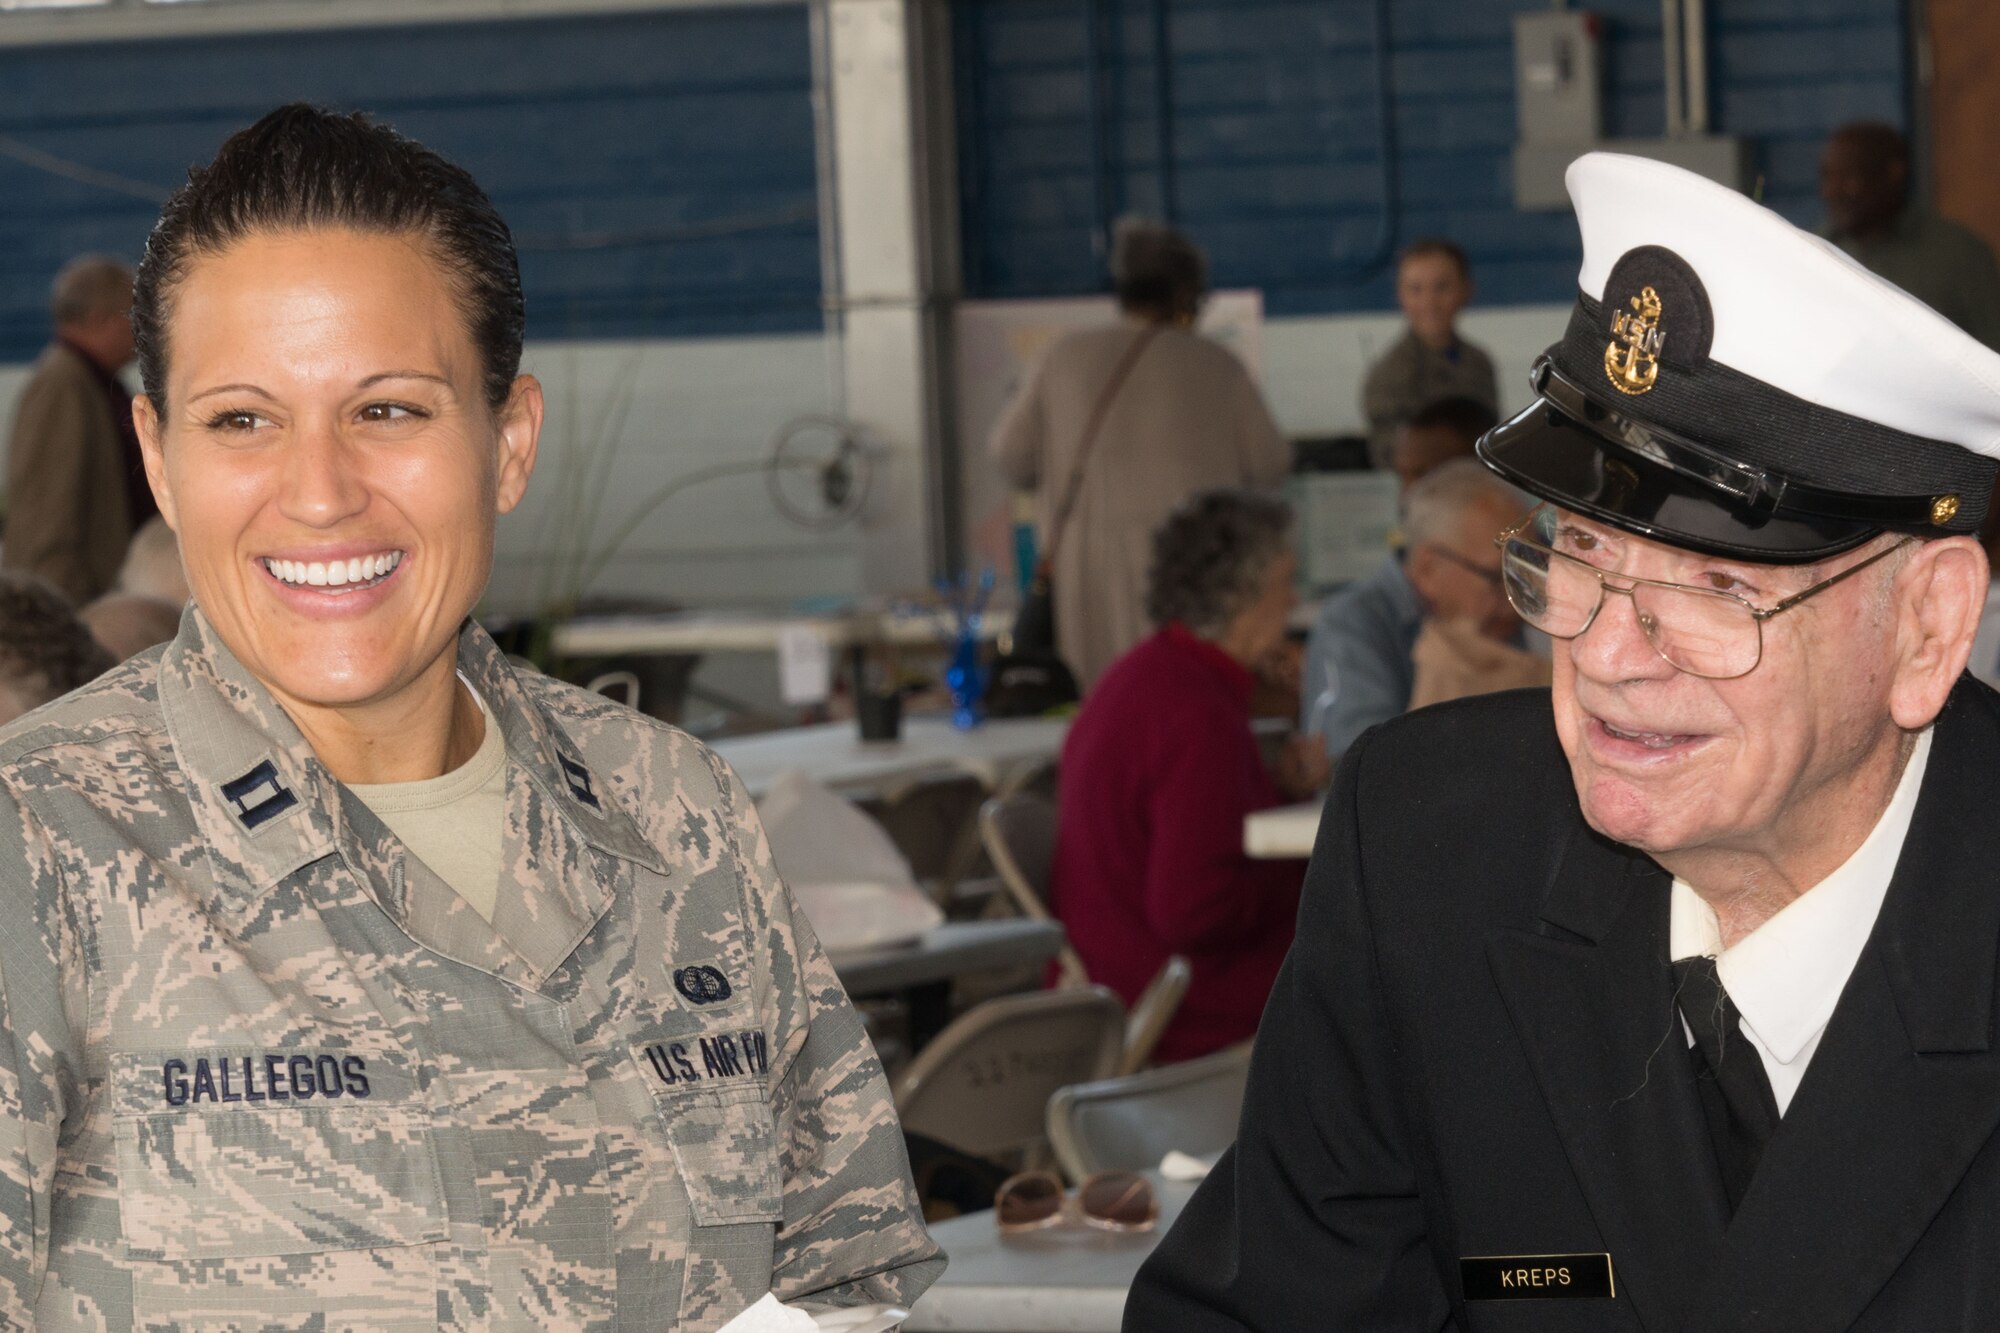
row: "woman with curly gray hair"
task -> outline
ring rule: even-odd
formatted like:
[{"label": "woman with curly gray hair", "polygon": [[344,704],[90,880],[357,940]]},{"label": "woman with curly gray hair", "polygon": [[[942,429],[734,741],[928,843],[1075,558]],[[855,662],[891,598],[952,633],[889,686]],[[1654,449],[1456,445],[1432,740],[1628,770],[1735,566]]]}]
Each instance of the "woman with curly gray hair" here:
[{"label": "woman with curly gray hair", "polygon": [[1286,773],[1274,777],[1263,764],[1251,725],[1252,668],[1283,642],[1297,569],[1290,508],[1270,495],[1212,490],[1175,509],[1153,537],[1147,604],[1156,631],[1113,664],[1087,698],[1064,745],[1058,839],[1052,877],[1052,901],[1093,981],[1109,985],[1130,1004],[1172,954],[1187,956],[1194,972],[1187,998],[1155,1051],[1161,1061],[1192,1058],[1250,1038],[1291,937],[1304,863],[1250,860],[1244,852],[1244,816],[1309,794],[1326,775],[1312,748],[1295,746]]}]

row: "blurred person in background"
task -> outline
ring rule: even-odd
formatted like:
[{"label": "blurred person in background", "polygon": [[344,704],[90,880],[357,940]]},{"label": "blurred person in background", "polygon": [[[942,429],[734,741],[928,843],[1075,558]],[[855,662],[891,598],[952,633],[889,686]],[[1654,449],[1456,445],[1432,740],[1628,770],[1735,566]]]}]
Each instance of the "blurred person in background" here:
[{"label": "blurred person in background", "polygon": [[1404,335],[1370,366],[1364,381],[1361,406],[1368,430],[1371,463],[1378,468],[1391,468],[1399,428],[1429,405],[1449,398],[1468,397],[1497,413],[1498,395],[1493,362],[1483,349],[1459,336],[1455,321],[1474,293],[1469,262],[1461,247],[1438,237],[1414,241],[1399,254],[1395,293],[1405,319]]},{"label": "blurred person in background", "polygon": [[1385,559],[1375,574],[1346,586],[1325,602],[1310,632],[1301,698],[1306,732],[1320,736],[1328,760],[1337,760],[1363,731],[1417,706],[1489,690],[1547,682],[1547,662],[1519,648],[1521,626],[1502,589],[1494,537],[1528,508],[1525,500],[1473,458],[1457,458],[1439,465],[1416,481],[1405,494],[1404,548]]},{"label": "blurred person in background", "polygon": [[157,509],[144,478],[132,414],[132,395],[118,375],[135,354],[131,324],[133,270],[120,260],[94,255],[71,260],[55,278],[50,299],[56,337],[36,362],[18,401],[7,448],[7,520],[0,540],[0,567],[22,570],[47,580],[78,608],[112,587],[131,536]]},{"label": "blurred person in background", "polygon": [[113,665],[113,660],[92,637],[60,594],[39,579],[18,573],[0,572],[0,727],[94,679]]},{"label": "blurred person in background", "polygon": [[155,514],[134,535],[114,589],[84,607],[78,615],[102,645],[119,661],[173,638],[189,596],[175,536],[162,518]]},{"label": "blurred person in background", "polygon": [[1403,497],[1411,487],[1424,476],[1452,459],[1473,457],[1477,440],[1499,422],[1494,408],[1475,398],[1457,396],[1439,400],[1419,410],[1397,430],[1391,458]]},{"label": "blurred person in background", "polygon": [[1267,772],[1251,724],[1252,669],[1283,640],[1297,571],[1291,510],[1281,501],[1261,494],[1223,491],[1201,494],[1174,511],[1155,536],[1147,600],[1156,631],[1111,666],[1077,715],[1064,746],[1057,843],[1051,881],[1052,904],[1093,981],[1107,985],[1132,1004],[1171,954],[1187,956],[1194,971],[1187,996],[1155,1053],[1162,1063],[1201,1055],[1252,1037],[1276,971],[1289,945],[1304,863],[1254,860],[1244,853],[1244,816],[1313,794],[1328,774],[1319,750],[1309,742],[1288,747],[1278,773]]},{"label": "blurred person in background", "polygon": [[1823,147],[1819,178],[1826,219],[1822,234],[1870,270],[1913,295],[1988,346],[2000,348],[2000,268],[1989,245],[1977,233],[1911,200],[1910,147],[1901,132],[1884,122],[1854,122],[1838,128]]},{"label": "blurred person in background", "polygon": [[1207,285],[1207,260],[1187,237],[1168,227],[1127,218],[1116,230],[1111,267],[1122,318],[1113,325],[1069,334],[1052,344],[995,427],[988,446],[1014,487],[1037,492],[1043,552],[1052,551],[1057,650],[1086,692],[1112,661],[1147,634],[1146,589],[1153,534],[1176,505],[1197,492],[1226,487],[1275,488],[1291,469],[1291,452],[1244,365],[1232,352],[1192,331]]}]

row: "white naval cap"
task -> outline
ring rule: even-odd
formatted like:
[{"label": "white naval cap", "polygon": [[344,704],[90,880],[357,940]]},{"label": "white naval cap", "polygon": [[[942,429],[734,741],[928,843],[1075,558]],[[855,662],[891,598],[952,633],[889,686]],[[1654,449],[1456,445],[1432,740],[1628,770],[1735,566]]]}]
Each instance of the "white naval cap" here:
[{"label": "white naval cap", "polygon": [[1538,403],[1481,440],[1480,454],[1501,475],[1545,499],[1678,546],[1774,563],[1804,563],[1850,548],[1886,529],[1936,535],[1976,531],[1984,517],[2000,457],[2000,356],[1828,244],[1732,190],[1673,166],[1624,155],[1591,152],[1570,165],[1567,179],[1585,245],[1578,302],[1566,334],[1534,368]]}]

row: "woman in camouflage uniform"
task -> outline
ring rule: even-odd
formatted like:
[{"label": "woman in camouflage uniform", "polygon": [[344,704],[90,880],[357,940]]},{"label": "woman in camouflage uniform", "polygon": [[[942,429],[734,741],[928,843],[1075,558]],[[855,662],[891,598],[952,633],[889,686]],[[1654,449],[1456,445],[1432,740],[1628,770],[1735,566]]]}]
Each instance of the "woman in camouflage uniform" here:
[{"label": "woman in camouflage uniform", "polygon": [[514,670],[468,616],[490,573],[495,517],[518,503],[532,470],[543,405],[537,382],[518,373],[524,310],[509,232],[471,178],[432,152],[366,120],[288,106],[235,136],[166,206],[139,273],[134,314],[145,391],[136,408],[150,484],[179,536],[195,600],[178,638],[0,733],[0,1025],[0,1325],[47,1328],[714,1329],[764,1294],[834,1306],[915,1299],[943,1265],[922,1227],[883,1073],[831,968],[775,872],[745,789],[691,738],[578,690]]}]

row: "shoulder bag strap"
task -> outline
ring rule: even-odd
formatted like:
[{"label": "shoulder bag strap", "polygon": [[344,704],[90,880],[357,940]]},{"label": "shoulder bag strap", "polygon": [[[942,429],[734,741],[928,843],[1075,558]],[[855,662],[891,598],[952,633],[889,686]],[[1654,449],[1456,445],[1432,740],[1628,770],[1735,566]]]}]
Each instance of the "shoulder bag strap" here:
[{"label": "shoulder bag strap", "polygon": [[1150,324],[1130,345],[1100,392],[1082,434],[1078,456],[1051,526],[1049,546],[1041,561],[1046,566],[1052,566],[1053,559],[1079,495],[1087,463],[1110,407],[1142,354],[1161,329],[1160,324]]}]

